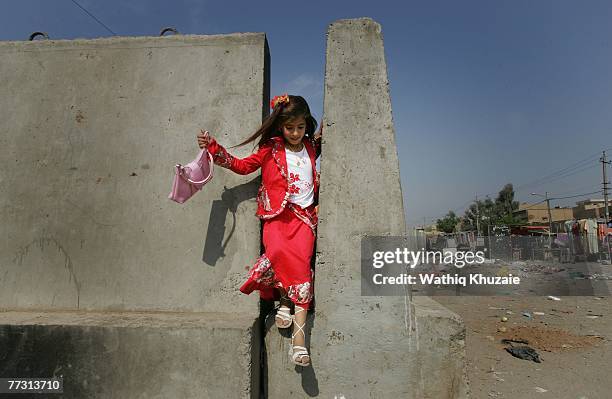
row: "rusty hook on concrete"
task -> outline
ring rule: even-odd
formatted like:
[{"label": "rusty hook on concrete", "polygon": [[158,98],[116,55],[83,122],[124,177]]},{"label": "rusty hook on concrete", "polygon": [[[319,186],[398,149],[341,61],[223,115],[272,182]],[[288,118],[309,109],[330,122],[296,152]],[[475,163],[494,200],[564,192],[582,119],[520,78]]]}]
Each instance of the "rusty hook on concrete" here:
[{"label": "rusty hook on concrete", "polygon": [[34,32],[30,35],[28,40],[31,41],[33,41],[34,38],[38,36],[42,36],[47,40],[49,40],[50,39],[47,33],[46,32],[42,32],[36,31],[38,32]]},{"label": "rusty hook on concrete", "polygon": [[179,34],[178,30],[172,27],[165,27],[167,28],[163,28],[160,33],[159,36],[164,36],[166,32],[171,32],[175,34]]}]

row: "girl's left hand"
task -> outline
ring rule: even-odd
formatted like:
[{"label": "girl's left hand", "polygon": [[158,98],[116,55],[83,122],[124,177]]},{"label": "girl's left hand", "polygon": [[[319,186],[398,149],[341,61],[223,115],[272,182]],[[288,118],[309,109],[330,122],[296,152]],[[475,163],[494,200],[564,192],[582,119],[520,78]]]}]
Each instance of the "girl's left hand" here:
[{"label": "girl's left hand", "polygon": [[209,131],[200,129],[200,135],[197,135],[197,139],[200,149],[202,149],[208,146],[212,139],[212,137],[209,132]]},{"label": "girl's left hand", "polygon": [[316,206],[315,206],[314,210],[316,215],[318,216],[319,209],[319,205],[318,205]]}]

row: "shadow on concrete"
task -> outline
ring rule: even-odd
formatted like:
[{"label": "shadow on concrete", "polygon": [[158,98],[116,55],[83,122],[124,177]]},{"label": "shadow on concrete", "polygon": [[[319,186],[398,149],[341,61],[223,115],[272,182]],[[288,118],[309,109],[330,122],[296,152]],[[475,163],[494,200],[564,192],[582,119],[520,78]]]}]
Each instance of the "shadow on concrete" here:
[{"label": "shadow on concrete", "polygon": [[315,370],[316,365],[314,363],[311,349],[311,334],[315,324],[315,316],[314,311],[309,311],[307,316],[306,331],[306,346],[311,354],[310,359],[310,365],[307,367],[295,366],[295,371],[301,375],[302,380],[301,382],[304,393],[311,397],[315,397],[319,396],[319,385]]},{"label": "shadow on concrete", "polygon": [[[207,264],[211,266],[215,266],[217,261],[221,258],[225,256],[225,248],[232,237],[236,227],[236,214],[239,203],[256,197],[257,192],[261,179],[260,175],[246,183],[230,188],[225,187],[220,200],[213,200],[203,252],[202,260]],[[225,222],[229,211],[232,215],[232,223],[229,233],[224,242],[226,227]]]},{"label": "shadow on concrete", "polygon": [[[285,348],[289,348],[291,344],[291,337],[293,326],[285,329],[278,329],[275,324],[275,316],[277,308],[272,301],[261,301],[266,304],[261,309],[262,311],[261,316],[263,320],[262,326],[263,330],[261,336],[262,337],[261,348],[262,353],[261,360],[262,371],[261,374],[261,398],[267,398],[269,391],[268,376],[271,369],[278,370],[280,366],[270,367],[268,363],[268,349],[266,345],[265,334],[279,334],[286,340],[286,344]],[[282,362],[294,367],[294,371],[301,376],[301,385],[304,393],[310,397],[315,397],[319,396],[319,386],[311,351],[311,334],[315,324],[315,312],[309,309],[306,322],[306,345],[311,355],[311,361],[308,367],[297,366],[291,363],[288,351],[281,355],[287,357]],[[293,305],[292,307],[292,313],[294,313]]]}]

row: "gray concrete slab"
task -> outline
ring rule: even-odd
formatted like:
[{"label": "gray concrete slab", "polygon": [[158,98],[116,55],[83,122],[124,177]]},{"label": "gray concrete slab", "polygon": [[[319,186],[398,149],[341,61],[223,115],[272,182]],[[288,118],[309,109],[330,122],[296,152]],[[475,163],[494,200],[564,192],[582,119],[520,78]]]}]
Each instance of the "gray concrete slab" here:
[{"label": "gray concrete slab", "polygon": [[[221,311],[230,308],[257,314],[257,295],[245,296],[237,290],[260,251],[260,222],[255,216],[258,173],[242,177],[219,167],[215,169],[215,178],[199,193],[182,206],[168,199],[176,163],[189,163],[198,153],[196,136],[200,128],[208,129],[224,145],[234,145],[258,128],[269,103],[269,53],[264,33],[243,33],[226,35],[149,37],[11,42],[0,42],[0,169],[0,307],[109,310]],[[232,151],[238,156],[249,155],[251,148],[243,147]]]},{"label": "gray concrete slab", "polygon": [[459,317],[428,298],[422,297],[413,301],[407,296],[364,297],[360,292],[360,242],[363,235],[404,235],[406,231],[399,168],[381,29],[379,24],[368,18],[336,21],[329,26],[327,37],[323,142],[321,166],[320,221],[318,229],[315,286],[316,310],[309,317],[310,346],[312,366],[304,369],[289,362],[288,355],[290,340],[277,332],[275,327],[268,326],[265,341],[267,356],[266,379],[270,398],[283,398],[291,394],[297,397],[354,398],[462,398],[468,394],[464,371],[464,343],[465,329]]},{"label": "gray concrete slab", "polygon": [[224,398],[259,399],[259,375],[260,331],[258,319],[248,314],[212,313],[53,311],[3,311],[0,315],[0,377],[43,377],[47,378],[62,377],[64,384],[63,398]]}]

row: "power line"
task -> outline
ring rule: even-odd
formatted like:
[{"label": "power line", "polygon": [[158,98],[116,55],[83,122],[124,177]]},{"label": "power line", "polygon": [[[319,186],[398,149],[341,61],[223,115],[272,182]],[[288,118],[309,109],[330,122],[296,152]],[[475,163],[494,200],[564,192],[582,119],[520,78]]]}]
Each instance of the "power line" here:
[{"label": "power line", "polygon": [[575,169],[571,170],[569,170],[563,173],[553,177],[549,178],[548,181],[544,180],[537,184],[540,185],[544,185],[579,173],[598,167],[597,163],[593,162],[593,164],[591,165],[584,165]]},{"label": "power line", "polygon": [[578,188],[574,188],[574,189],[570,191],[559,192],[555,193],[558,195],[573,195],[583,191],[587,189],[591,190],[595,189],[599,189],[595,187],[594,188],[593,184],[587,184],[589,185],[582,186]]},{"label": "power line", "polygon": [[71,1],[88,15],[92,18],[107,30],[112,34],[116,36],[117,34],[113,31],[106,25],[90,12],[87,10],[82,6],[75,0],[71,0]]},{"label": "power line", "polygon": [[[548,183],[591,169],[598,166],[595,162],[592,166],[588,164],[599,157],[599,152],[598,152],[557,171],[551,173],[543,177],[528,183],[522,184],[512,188],[517,193],[520,189],[531,186],[544,184],[548,179]],[[551,199],[559,199],[570,198],[592,194],[597,193],[596,191],[592,193],[582,194],[575,196],[556,198]],[[494,193],[491,194],[487,194],[487,196],[494,194]]]},{"label": "power line", "polygon": [[[597,163],[590,165],[588,164],[599,157],[599,152],[598,152],[559,170],[553,172],[545,176],[530,182],[514,187],[513,186],[514,193],[526,187],[548,183],[571,176],[578,173],[591,169],[598,166]],[[561,199],[574,198],[599,193],[600,191],[589,193],[572,196],[555,198],[550,199]],[[469,199],[466,203],[453,210],[453,212],[457,213],[475,201]],[[438,219],[445,216],[447,213],[440,213],[439,216],[431,217],[431,219]],[[483,196],[483,197],[487,197],[497,194],[495,193],[490,193]],[[545,201],[541,201],[532,205],[536,205]],[[606,151],[612,150],[612,148],[604,150]]]},{"label": "power line", "polygon": [[577,195],[561,197],[558,197],[550,198],[556,200],[561,199],[565,199],[572,198],[581,197],[594,194],[599,193],[602,191],[600,190],[592,192]]},{"label": "power line", "polygon": [[540,185],[544,183],[548,180],[569,176],[568,172],[572,172],[578,169],[586,166],[589,167],[588,163],[594,161],[599,156],[599,152],[586,158],[571,165],[551,173],[545,176],[528,183],[523,184],[516,187],[515,190],[519,190],[523,188],[532,186],[536,185]]},{"label": "power line", "polygon": [[[599,190],[597,191],[570,196],[560,197],[550,197],[549,200],[556,200],[574,198],[583,197],[602,192]],[[534,208],[534,206],[538,205],[546,201],[547,200],[544,200],[537,202],[516,210],[517,211],[528,210],[546,210],[549,208]]]}]

